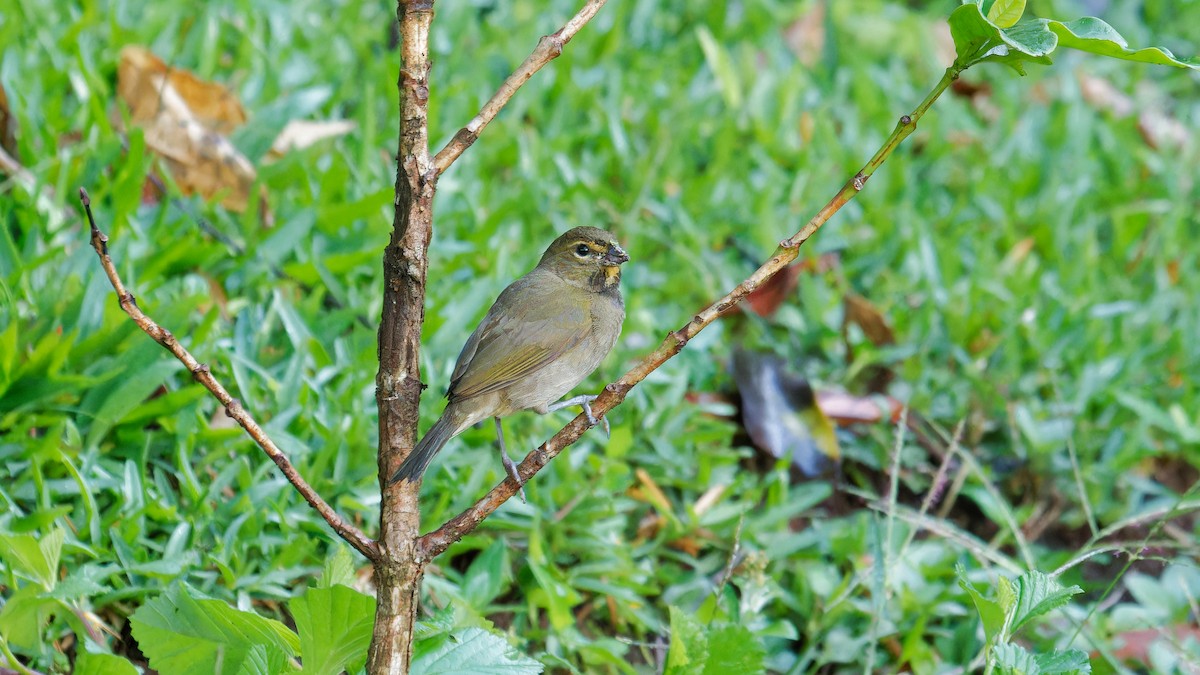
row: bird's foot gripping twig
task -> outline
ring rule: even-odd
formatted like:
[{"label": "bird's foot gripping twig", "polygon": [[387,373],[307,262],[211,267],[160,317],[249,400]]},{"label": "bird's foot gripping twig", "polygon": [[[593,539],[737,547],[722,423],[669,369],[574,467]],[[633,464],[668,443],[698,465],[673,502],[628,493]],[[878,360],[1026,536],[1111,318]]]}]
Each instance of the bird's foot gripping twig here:
[{"label": "bird's foot gripping twig", "polygon": [[555,411],[567,407],[577,405],[581,407],[590,425],[594,426],[601,425],[607,438],[611,438],[610,424],[606,418],[597,419],[593,414],[590,403],[596,399],[597,395],[580,395],[554,403],[547,407],[548,412]]},{"label": "bird's foot gripping twig", "polygon": [[520,476],[515,463],[509,456],[506,449],[501,421],[500,417],[494,417],[502,463],[509,477],[515,482],[518,487],[519,495],[523,503],[527,503],[523,487],[523,482]]}]

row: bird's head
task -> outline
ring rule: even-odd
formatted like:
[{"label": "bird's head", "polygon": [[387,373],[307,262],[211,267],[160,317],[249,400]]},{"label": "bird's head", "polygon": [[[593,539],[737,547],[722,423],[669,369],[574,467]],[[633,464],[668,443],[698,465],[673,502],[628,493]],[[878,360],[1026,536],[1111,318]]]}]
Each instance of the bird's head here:
[{"label": "bird's head", "polygon": [[621,265],[629,260],[629,255],[620,247],[613,234],[598,228],[585,226],[573,228],[561,235],[547,248],[537,267],[550,270],[571,284],[598,292],[617,288],[621,274]]}]

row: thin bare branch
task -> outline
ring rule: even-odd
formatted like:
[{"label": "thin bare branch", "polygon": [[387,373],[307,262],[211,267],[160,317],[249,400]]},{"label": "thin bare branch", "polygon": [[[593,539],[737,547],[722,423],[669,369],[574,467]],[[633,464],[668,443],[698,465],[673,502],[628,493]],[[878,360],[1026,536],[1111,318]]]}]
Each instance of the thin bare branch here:
[{"label": "thin bare branch", "polygon": [[[892,133],[871,160],[843,186],[817,214],[796,233],[781,243],[772,256],[751,275],[724,296],[701,311],[682,327],[669,333],[656,350],[646,356],[615,382],[608,385],[590,406],[596,420],[624,401],[630,390],[667,361],[680,352],[687,342],[797,258],[800,247],[831,217],[861,191],[870,177],[903,140],[914,131],[918,120],[959,74],[952,67],[911,115],[902,116]],[[504,502],[516,493],[518,487],[511,478],[507,478],[476,503],[435,530],[420,538],[419,547],[425,560],[435,557],[475,528]],[[517,468],[523,481],[527,481],[563,450],[578,440],[590,426],[585,414],[580,414],[544,444],[531,452]]]},{"label": "thin bare branch", "polygon": [[370,560],[375,560],[380,556],[377,544],[356,527],[340,517],[313,489],[299,474],[286,456],[236,398],[232,396],[212,374],[208,366],[199,362],[175,337],[170,331],[160,326],[140,309],[133,294],[126,289],[116,269],[107,247],[108,237],[96,226],[87,191],[80,187],[80,198],[89,221],[91,243],[97,254],[104,270],[118,296],[120,306],[145,333],[173,354],[212,395],[225,407],[226,415],[238,422],[255,442],[275,463],[287,479],[303,497],[322,517],[339,536]]},{"label": "thin bare branch", "polygon": [[527,82],[535,73],[561,54],[564,46],[590,21],[605,4],[607,0],[588,0],[572,18],[557,32],[542,37],[529,57],[507,78],[474,118],[454,136],[434,158],[434,167],[439,176],[468,148],[476,141],[483,130],[497,115],[521,86]]},{"label": "thin bare branch", "polygon": [[[617,381],[608,385],[591,405],[592,414],[598,420],[623,401],[630,390],[668,360],[677,354],[689,340],[794,260],[798,254],[798,244],[792,248],[779,248],[773,256],[749,277],[726,295],[703,310],[678,330],[672,331],[656,350],[645,357]],[[474,528],[517,491],[517,487],[511,478],[507,478],[475,504],[434,531],[421,538],[421,548],[426,558],[433,558]],[[577,441],[590,426],[585,414],[580,414],[544,444],[530,453],[518,467],[518,473],[526,482],[565,448]]]}]

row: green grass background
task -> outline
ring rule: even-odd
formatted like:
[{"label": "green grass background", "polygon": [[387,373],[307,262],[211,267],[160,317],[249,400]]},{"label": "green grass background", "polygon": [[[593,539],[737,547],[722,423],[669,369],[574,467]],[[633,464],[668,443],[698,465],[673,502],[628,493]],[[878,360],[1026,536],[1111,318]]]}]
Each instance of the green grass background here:
[{"label": "green grass background", "polygon": [[[981,649],[972,607],[953,577],[955,562],[994,582],[996,556],[1026,566],[1008,519],[1023,525],[1054,509],[1056,527],[1028,545],[1034,567],[1050,572],[1082,551],[1090,533],[1085,504],[1101,527],[1178,504],[1200,465],[1200,281],[1196,74],[1064,53],[1023,79],[999,65],[970,70],[963,79],[987,88],[982,105],[948,93],[857,198],[804,247],[802,257],[839,252],[839,270],[809,275],[770,323],[713,325],[612,411],[613,439],[591,432],[527,486],[530,504],[509,503],[438,562],[426,580],[426,610],[450,606],[461,624],[487,624],[556,672],[652,672],[669,606],[721,615],[753,629],[776,672],[952,672]],[[85,237],[74,189],[87,186],[121,272],[146,311],[181,338],[263,423],[318,492],[371,533],[376,529],[375,337],[382,251],[390,226],[397,120],[397,53],[387,45],[395,8],[385,3],[229,0],[186,5],[129,1],[53,3],[16,0],[0,13],[0,77],[17,124],[18,157],[36,177],[40,199],[6,182],[0,205],[0,530],[13,534],[68,529],[62,562],[74,603],[121,632],[125,617],[172,580],[271,616],[321,568],[335,537],[179,364],[124,317]],[[432,423],[459,347],[500,288],[531,267],[554,234],[585,223],[615,230],[633,259],[623,276],[628,315],[621,343],[586,387],[595,391],[739,280],[834,193],[941,75],[934,30],[957,3],[831,2],[824,47],[808,67],[785,45],[782,29],[812,10],[814,2],[613,0],[552,65],[533,78],[438,185],[424,340],[422,430]],[[937,531],[906,541],[912,525],[853,496],[886,489],[895,429],[884,423],[843,430],[844,486],[797,481],[783,465],[752,472],[727,406],[689,404],[686,393],[731,391],[727,365],[733,344],[745,341],[781,354],[819,387],[858,389],[864,367],[882,363],[898,373],[889,392],[945,429],[967,419],[967,452],[977,460],[943,525],[980,536],[973,544]],[[114,80],[122,45],[144,44],[169,63],[231,86],[252,116],[232,140],[256,163],[289,118],[353,119],[357,131],[259,167],[276,226],[191,198],[141,205],[142,185],[156,163],[137,132],[122,136]],[[1163,638],[1154,661],[1124,666],[1114,654],[1124,630],[1194,624],[1199,584],[1190,500],[1167,529],[1125,528],[1106,541],[1131,545],[1064,573],[1086,593],[1028,637],[1035,647],[1096,651],[1096,671],[1169,672],[1200,660],[1198,642]],[[440,1],[433,27],[429,136],[439,149],[537,43],[576,10],[572,2]],[[1031,1],[1031,13],[1063,19],[1096,12],[1137,45],[1161,44],[1191,56],[1200,40],[1200,3]],[[427,530],[461,510],[503,477],[488,424],[453,441],[424,480],[422,517]],[[1188,128],[1187,142],[1148,146],[1135,119],[1101,111],[1081,97],[1079,76],[1102,78],[1144,110],[1161,110]],[[898,344],[879,349],[851,330],[852,362],[841,334],[844,295],[851,290],[868,297],[893,324]],[[21,654],[42,670],[65,670],[71,623],[57,616]],[[919,504],[938,461],[911,444],[900,454],[901,486]],[[523,415],[506,422],[511,449],[540,443],[569,418]],[[669,498],[669,513],[631,493],[643,468]],[[713,594],[738,534],[748,558],[719,597]],[[715,484],[727,486],[717,505],[696,516],[695,501]],[[26,583],[1,562],[6,596]],[[637,526],[657,512],[665,525],[646,537]],[[700,543],[697,554],[670,545],[684,536]],[[719,48],[706,56],[699,35],[708,30]],[[128,654],[128,634],[103,644]]]}]

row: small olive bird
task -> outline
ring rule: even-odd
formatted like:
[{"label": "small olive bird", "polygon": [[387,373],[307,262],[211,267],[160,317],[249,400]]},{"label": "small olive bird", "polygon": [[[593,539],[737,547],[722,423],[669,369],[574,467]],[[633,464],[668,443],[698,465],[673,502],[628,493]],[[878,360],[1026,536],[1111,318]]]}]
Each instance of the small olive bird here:
[{"label": "small olive bird", "polygon": [[587,394],[557,401],[594,371],[616,343],[624,320],[624,305],[619,286],[622,264],[630,259],[611,233],[594,227],[576,227],[559,236],[546,250],[536,267],[504,289],[467,341],[458,357],[447,393],[448,403],[438,421],[427,431],[390,480],[420,481],[433,456],[453,437],[488,417],[494,417],[505,471],[520,486],[522,482],[505,448],[501,418],[527,409],[542,414],[579,404],[592,424],[596,424],[589,403],[597,397]]}]

